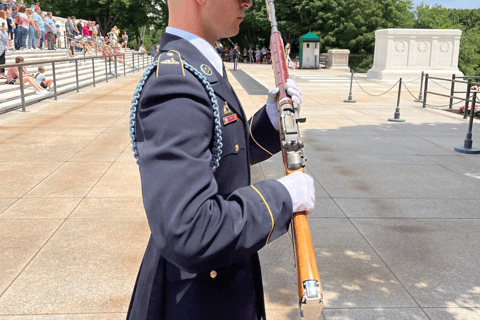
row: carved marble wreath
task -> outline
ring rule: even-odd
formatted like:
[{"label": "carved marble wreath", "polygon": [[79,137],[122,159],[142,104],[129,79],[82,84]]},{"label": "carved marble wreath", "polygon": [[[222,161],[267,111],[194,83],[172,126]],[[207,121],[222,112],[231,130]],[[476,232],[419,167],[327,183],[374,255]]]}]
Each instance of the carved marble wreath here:
[{"label": "carved marble wreath", "polygon": [[417,47],[418,51],[422,52],[426,52],[428,49],[429,48],[428,43],[427,41],[422,41],[418,43]]},{"label": "carved marble wreath", "polygon": [[397,43],[396,41],[395,48],[397,52],[402,52],[406,50],[407,46],[407,42],[405,41],[398,41]]},{"label": "carved marble wreath", "polygon": [[443,52],[449,52],[451,48],[450,42],[446,41],[444,41],[440,43],[440,51]]}]

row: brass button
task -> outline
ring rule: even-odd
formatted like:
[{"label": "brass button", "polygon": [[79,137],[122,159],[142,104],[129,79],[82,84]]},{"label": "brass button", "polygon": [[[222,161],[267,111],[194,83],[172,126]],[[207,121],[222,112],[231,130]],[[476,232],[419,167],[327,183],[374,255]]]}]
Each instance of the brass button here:
[{"label": "brass button", "polygon": [[210,273],[211,278],[216,278],[217,274],[218,273],[214,270],[213,269]]},{"label": "brass button", "polygon": [[236,147],[234,149],[237,154],[239,151],[239,145],[238,144],[234,146]]}]

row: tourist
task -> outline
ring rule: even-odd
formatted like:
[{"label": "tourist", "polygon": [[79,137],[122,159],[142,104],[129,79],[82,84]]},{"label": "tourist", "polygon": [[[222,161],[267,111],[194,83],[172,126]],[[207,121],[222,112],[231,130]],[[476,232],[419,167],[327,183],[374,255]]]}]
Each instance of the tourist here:
[{"label": "tourist", "polygon": [[249,61],[250,63],[254,63],[254,52],[251,46],[248,51]]},{"label": "tourist", "polygon": [[[70,63],[75,63],[75,60],[72,60],[80,57],[79,56],[75,54],[75,51],[74,46],[71,45],[69,51],[68,49],[66,56],[67,54],[67,59],[69,59],[71,60]],[[83,65],[81,61],[78,61],[79,65]]]},{"label": "tourist", "polygon": [[[8,37],[7,28],[8,30],[7,24],[6,15],[5,11],[1,10],[0,13],[0,65],[4,65],[6,60],[5,58],[6,56],[6,52],[8,44]],[[0,79],[5,79],[6,77],[4,68],[0,68]]]},{"label": "tourist", "polygon": [[67,18],[67,21],[65,23],[65,27],[68,40],[71,41],[72,38],[73,40],[74,33],[72,25],[71,18],[69,15]]},{"label": "tourist", "polygon": [[28,22],[29,24],[28,29],[28,33],[27,50],[32,51],[36,49],[35,32],[35,31],[39,29],[37,24],[35,20],[33,18],[33,11],[31,8],[27,8],[29,9],[26,9],[26,14],[28,17]]},{"label": "tourist", "polygon": [[13,46],[12,48],[12,41],[14,38],[15,28],[15,24],[11,15],[12,15],[12,13],[11,11],[7,11],[7,20],[6,18],[7,23],[9,39],[8,40],[8,45],[7,49],[10,50],[15,50]]},{"label": "tourist", "polygon": [[[35,80],[32,75],[28,74],[26,67],[22,67],[22,72],[23,84],[27,83],[31,85],[37,92],[35,93],[40,94],[49,94],[49,92],[42,88]],[[7,84],[14,85],[20,85],[19,72],[18,67],[11,67],[8,69],[7,76]],[[24,63],[24,58],[19,56],[15,58],[15,63],[18,64]]]},{"label": "tourist", "polygon": [[29,26],[29,19],[27,15],[25,14],[26,10],[27,9],[23,6],[18,9],[18,13],[15,18],[14,20],[17,25],[18,23],[18,29],[17,33],[19,40],[18,44],[21,51],[26,50],[27,45],[27,41]]},{"label": "tourist", "polygon": [[42,67],[38,67],[38,72],[34,77],[36,81],[42,88],[47,90],[50,91],[50,88],[53,82],[53,79],[46,79],[44,74],[45,72],[45,68],[41,66]]},{"label": "tourist", "polygon": [[115,27],[114,29],[113,27],[109,33],[110,41],[112,45],[115,45],[117,42],[117,35],[115,31]]},{"label": "tourist", "polygon": [[45,25],[43,20],[41,16],[42,13],[39,7],[35,7],[35,11],[32,16],[38,27],[38,28],[35,32],[35,38],[36,46],[39,50],[43,50],[43,46],[45,35]]},{"label": "tourist", "polygon": [[48,50],[55,50],[54,46],[55,44],[54,40],[54,36],[56,32],[56,27],[53,21],[53,16],[51,12],[48,12],[47,15],[45,22],[45,28],[47,32],[47,40]]},{"label": "tourist", "polygon": [[266,59],[267,51],[264,45],[261,50],[261,55],[262,53],[261,60],[262,58],[262,63],[266,63]]},{"label": "tourist", "polygon": [[260,52],[259,48],[256,48],[255,54],[256,62],[256,63],[260,63],[261,61],[261,50]]},{"label": "tourist", "polygon": [[[122,37],[122,48],[123,46],[126,50],[127,49],[128,39],[128,35],[126,31],[124,31]],[[152,45],[151,51],[153,51],[153,47]]]},{"label": "tourist", "polygon": [[76,25],[76,27],[78,35],[82,35],[83,25],[82,26],[82,21],[83,20],[79,19]]}]

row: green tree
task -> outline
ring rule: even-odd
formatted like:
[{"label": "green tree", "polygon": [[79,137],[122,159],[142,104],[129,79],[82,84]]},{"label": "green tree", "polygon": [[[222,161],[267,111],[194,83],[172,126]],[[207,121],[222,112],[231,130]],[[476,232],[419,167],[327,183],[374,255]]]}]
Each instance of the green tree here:
[{"label": "green tree", "polygon": [[465,31],[461,39],[459,55],[459,68],[465,75],[470,76],[480,76],[480,27],[475,27],[475,28]]}]

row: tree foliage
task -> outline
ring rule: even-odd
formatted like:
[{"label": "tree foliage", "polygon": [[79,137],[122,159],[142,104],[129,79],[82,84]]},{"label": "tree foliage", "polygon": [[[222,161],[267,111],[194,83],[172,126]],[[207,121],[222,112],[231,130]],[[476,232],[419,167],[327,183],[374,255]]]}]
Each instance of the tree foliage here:
[{"label": "tree foliage", "polygon": [[[286,43],[291,43],[293,55],[299,52],[299,38],[310,31],[321,37],[321,51],[325,52],[331,48],[347,49],[356,54],[374,53],[375,31],[379,29],[394,28],[452,29],[461,29],[463,33],[460,50],[459,67],[466,75],[480,75],[479,64],[480,44],[476,37],[480,23],[480,9],[470,10],[447,9],[437,5],[433,6],[422,4],[414,8],[411,0],[275,0],[276,15],[279,29]],[[146,27],[145,43],[147,47],[159,41],[168,21],[167,0],[42,0],[42,9],[63,17],[74,15],[79,18],[98,21],[103,35],[115,25],[135,36],[137,44],[140,40],[140,30]],[[231,47],[231,41],[243,47],[260,47],[269,45],[270,23],[267,18],[265,0],[252,0],[252,6],[246,13],[238,35],[229,39],[222,39],[223,44]]]}]

